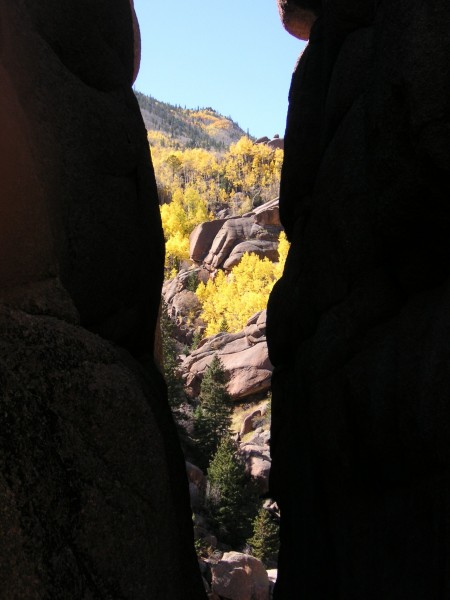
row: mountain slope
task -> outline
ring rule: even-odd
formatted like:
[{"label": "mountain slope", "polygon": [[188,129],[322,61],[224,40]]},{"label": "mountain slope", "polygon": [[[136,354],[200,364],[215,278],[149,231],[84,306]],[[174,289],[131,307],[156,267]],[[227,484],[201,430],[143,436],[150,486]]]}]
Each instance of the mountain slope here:
[{"label": "mountain slope", "polygon": [[175,146],[182,148],[200,148],[222,150],[228,148],[230,144],[237,142],[240,138],[247,134],[229,117],[224,117],[211,108],[188,109],[162,102],[135,90],[136,97],[138,101],[146,128],[163,133],[172,139]]}]

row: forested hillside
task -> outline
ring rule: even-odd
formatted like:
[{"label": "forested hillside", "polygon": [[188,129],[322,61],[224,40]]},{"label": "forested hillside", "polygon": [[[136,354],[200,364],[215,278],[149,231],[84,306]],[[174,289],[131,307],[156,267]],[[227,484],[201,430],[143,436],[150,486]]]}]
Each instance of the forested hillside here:
[{"label": "forested hillside", "polygon": [[187,109],[157,100],[136,90],[135,92],[147,130],[161,133],[170,140],[166,143],[175,149],[188,148],[203,148],[209,150],[225,150],[230,144],[239,140],[246,133],[229,117],[225,117],[211,108]]},{"label": "forested hillside", "polygon": [[189,110],[159,102],[153,98],[136,93],[146,124],[158,189],[162,222],[166,243],[166,279],[163,289],[162,333],[164,366],[170,402],[181,433],[187,464],[199,557],[207,560],[214,553],[230,549],[244,551],[243,557],[262,573],[264,587],[269,585],[268,576],[260,561],[268,568],[276,566],[278,508],[269,500],[261,502],[260,494],[267,492],[269,467],[270,383],[271,369],[265,336],[265,310],[271,289],[281,275],[289,246],[280,224],[277,202],[283,151],[266,143],[256,143],[231,120],[210,109]]}]

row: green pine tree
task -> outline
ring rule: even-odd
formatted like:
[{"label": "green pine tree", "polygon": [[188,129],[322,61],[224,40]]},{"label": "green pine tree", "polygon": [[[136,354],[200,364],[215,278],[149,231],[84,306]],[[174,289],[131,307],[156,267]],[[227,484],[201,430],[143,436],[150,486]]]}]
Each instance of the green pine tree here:
[{"label": "green pine tree", "polygon": [[228,332],[229,330],[229,326],[225,316],[224,315],[219,326],[219,332]]},{"label": "green pine tree", "polygon": [[255,485],[246,474],[244,461],[238,453],[238,445],[227,434],[221,441],[207,471],[208,482],[207,499],[207,506],[213,525],[217,528],[219,536],[223,541],[235,547],[241,547],[251,532],[257,501],[257,493]]},{"label": "green pine tree", "polygon": [[167,310],[167,304],[163,302],[160,321],[162,343],[164,374],[167,386],[169,404],[174,408],[178,407],[185,399],[185,395],[181,379],[178,373],[178,355],[174,333],[174,325],[169,316]]},{"label": "green pine tree", "polygon": [[270,514],[265,508],[261,507],[256,517],[253,522],[253,536],[246,541],[251,548],[253,556],[261,560],[268,568],[276,565],[279,548],[279,525],[272,519]]},{"label": "green pine tree", "polygon": [[202,339],[202,334],[200,330],[196,330],[193,335],[192,342],[190,348],[190,352],[194,351],[198,346],[200,342],[203,338]]},{"label": "green pine tree", "polygon": [[195,292],[199,284],[199,280],[198,275],[196,271],[191,271],[187,277],[185,281],[185,288],[190,291]]},{"label": "green pine tree", "polygon": [[227,380],[226,373],[220,360],[215,354],[212,361],[206,370],[202,380],[199,397],[200,403],[194,414],[194,418],[195,434],[197,438],[204,455],[206,466],[216,451],[220,441],[228,432],[231,424],[232,406],[231,399],[226,388]]}]

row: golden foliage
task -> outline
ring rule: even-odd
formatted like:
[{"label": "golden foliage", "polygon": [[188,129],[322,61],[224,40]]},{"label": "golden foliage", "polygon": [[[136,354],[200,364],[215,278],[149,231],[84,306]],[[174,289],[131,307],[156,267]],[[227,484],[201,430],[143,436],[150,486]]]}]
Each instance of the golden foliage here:
[{"label": "golden foliage", "polygon": [[201,317],[207,325],[206,335],[212,335],[222,330],[222,323],[226,322],[229,332],[236,332],[243,328],[250,316],[266,308],[269,295],[275,282],[282,274],[289,244],[283,231],[280,235],[279,256],[279,263],[271,263],[267,258],[261,259],[255,254],[245,254],[239,264],[235,266],[228,276],[222,271],[218,271],[214,280],[209,280],[206,284],[200,283],[197,289],[196,293],[202,305],[202,312]]},{"label": "golden foliage", "polygon": [[279,236],[278,253],[279,256],[278,261],[274,266],[274,272],[275,280],[280,279],[282,275],[290,246],[290,244],[284,231],[281,231]]},{"label": "golden foliage", "polygon": [[194,188],[188,187],[183,191],[179,189],[176,190],[170,203],[162,205],[160,209],[163,228],[166,241],[166,268],[170,269],[178,267],[181,261],[189,258],[189,235],[198,224],[212,219],[212,215],[208,212],[206,203]]},{"label": "golden foliage", "polygon": [[[189,252],[188,238],[195,226],[202,222],[212,219],[212,212],[215,207],[228,203],[233,214],[242,214],[249,211],[256,205],[275,198],[278,194],[279,182],[283,153],[280,149],[274,150],[264,144],[254,144],[249,138],[244,136],[225,153],[218,153],[199,148],[181,148],[176,146],[168,136],[158,131],[148,131],[148,139],[152,146],[152,157],[161,203],[161,214],[166,241],[167,258],[166,267],[170,269],[177,269],[182,261],[188,258]],[[204,122],[206,127],[225,127],[226,120],[221,121],[206,110],[195,112],[196,117]]]},{"label": "golden foliage", "polygon": [[[212,208],[216,203],[229,202],[232,207],[232,201],[236,193],[240,192],[242,198],[248,200],[246,209],[274,198],[278,195],[281,167],[283,156],[282,150],[274,150],[264,144],[255,144],[247,137],[243,137],[226,152],[221,154],[203,149],[182,149],[175,147],[168,136],[156,131],[148,131],[148,138],[152,148],[152,158],[161,199],[163,201],[170,201],[176,190],[183,190],[188,186],[195,188]],[[214,126],[220,128],[228,122],[221,123],[215,116]]]}]

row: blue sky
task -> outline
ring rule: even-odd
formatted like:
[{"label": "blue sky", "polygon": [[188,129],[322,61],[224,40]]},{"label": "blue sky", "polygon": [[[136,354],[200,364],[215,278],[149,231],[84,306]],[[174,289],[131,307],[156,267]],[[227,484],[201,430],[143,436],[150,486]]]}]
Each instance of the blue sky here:
[{"label": "blue sky", "polygon": [[275,0],[170,0],[166,2],[151,0],[135,0],[135,8],[140,24],[142,40],[142,54],[141,67],[135,88],[160,100],[192,108],[210,106],[226,116],[231,116],[245,130],[258,137],[265,135],[270,137],[274,134],[284,135],[290,78],[297,59],[304,47],[304,43],[290,36],[281,26]]}]

